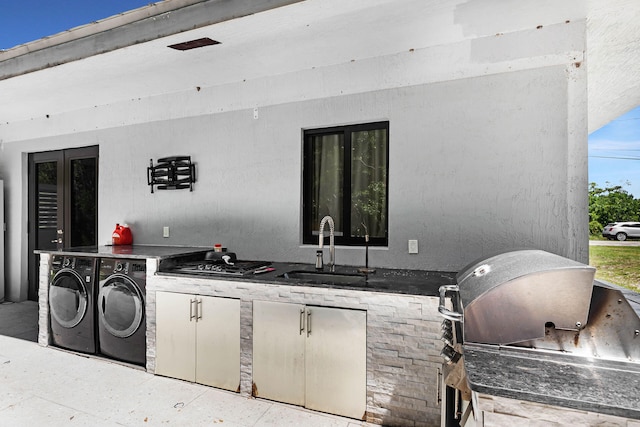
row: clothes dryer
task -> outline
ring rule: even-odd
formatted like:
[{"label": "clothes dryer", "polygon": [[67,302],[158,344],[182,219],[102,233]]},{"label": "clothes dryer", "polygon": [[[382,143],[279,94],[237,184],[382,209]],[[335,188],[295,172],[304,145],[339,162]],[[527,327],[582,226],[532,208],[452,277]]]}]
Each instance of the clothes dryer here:
[{"label": "clothes dryer", "polygon": [[97,305],[98,319],[98,339],[99,353],[110,358],[134,364],[145,366],[146,362],[146,325],[145,312],[146,260],[130,260],[114,258],[102,258],[100,262]]},{"label": "clothes dryer", "polygon": [[78,257],[55,255],[51,257],[51,263],[49,287],[49,308],[52,345],[63,348],[90,354],[96,353],[95,315],[96,259],[89,257]]}]

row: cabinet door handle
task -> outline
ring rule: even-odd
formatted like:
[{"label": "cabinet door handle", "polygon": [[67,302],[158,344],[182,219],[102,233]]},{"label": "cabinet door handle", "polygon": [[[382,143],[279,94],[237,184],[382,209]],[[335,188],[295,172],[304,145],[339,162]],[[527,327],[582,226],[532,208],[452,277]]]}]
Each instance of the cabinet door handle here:
[{"label": "cabinet door handle", "polygon": [[[198,301],[195,299],[191,299],[190,302],[190,322],[194,320],[193,319],[197,316],[194,313],[194,304]],[[197,306],[195,311],[197,312]]]},{"label": "cabinet door handle", "polygon": [[302,335],[302,332],[303,334],[305,328],[304,324],[304,320],[305,310],[304,308],[300,310],[299,325],[300,330],[299,334]]},{"label": "cabinet door handle", "polygon": [[311,333],[311,311],[309,308],[307,311],[307,337],[309,337]]},{"label": "cabinet door handle", "polygon": [[196,322],[202,319],[202,299],[197,299],[196,297]]}]

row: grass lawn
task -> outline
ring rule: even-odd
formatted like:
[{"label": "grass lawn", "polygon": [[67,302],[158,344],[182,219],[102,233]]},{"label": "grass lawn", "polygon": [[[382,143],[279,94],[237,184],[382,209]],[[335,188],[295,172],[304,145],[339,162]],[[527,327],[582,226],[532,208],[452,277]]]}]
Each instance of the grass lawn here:
[{"label": "grass lawn", "polygon": [[596,279],[600,279],[640,292],[640,247],[636,246],[631,247],[625,246],[590,246],[589,251],[589,264],[597,269],[596,274]]}]

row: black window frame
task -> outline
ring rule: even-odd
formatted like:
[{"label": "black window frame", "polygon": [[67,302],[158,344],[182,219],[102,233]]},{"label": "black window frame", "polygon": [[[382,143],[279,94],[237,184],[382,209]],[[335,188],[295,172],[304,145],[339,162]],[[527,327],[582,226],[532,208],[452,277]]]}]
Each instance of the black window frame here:
[{"label": "black window frame", "polygon": [[[386,130],[386,136],[386,199],[384,215],[384,221],[385,237],[370,237],[369,242],[370,246],[388,247],[389,237],[389,166],[390,162],[389,155],[390,138],[389,127],[389,121],[378,121],[366,123],[303,130],[303,172],[302,235],[303,244],[318,244],[318,232],[319,224],[311,224],[307,219],[312,216],[312,204],[313,180],[309,175],[313,173],[313,160],[312,137],[327,135],[334,135],[342,133],[344,138],[344,173],[342,218],[344,230],[351,230],[351,207],[352,203],[351,184],[351,157],[352,133],[369,130]],[[335,235],[335,244],[343,246],[365,246],[365,237],[352,237],[348,235]],[[325,226],[324,235],[326,240],[329,234],[327,225]]]}]

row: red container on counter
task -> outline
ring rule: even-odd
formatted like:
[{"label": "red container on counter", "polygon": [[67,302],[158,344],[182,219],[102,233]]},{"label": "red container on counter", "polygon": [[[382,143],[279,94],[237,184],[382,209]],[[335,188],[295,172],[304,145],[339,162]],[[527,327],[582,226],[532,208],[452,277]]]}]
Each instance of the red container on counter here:
[{"label": "red container on counter", "polygon": [[116,227],[112,234],[112,245],[130,245],[133,243],[132,234],[130,228],[125,223],[124,225],[116,224]]}]

